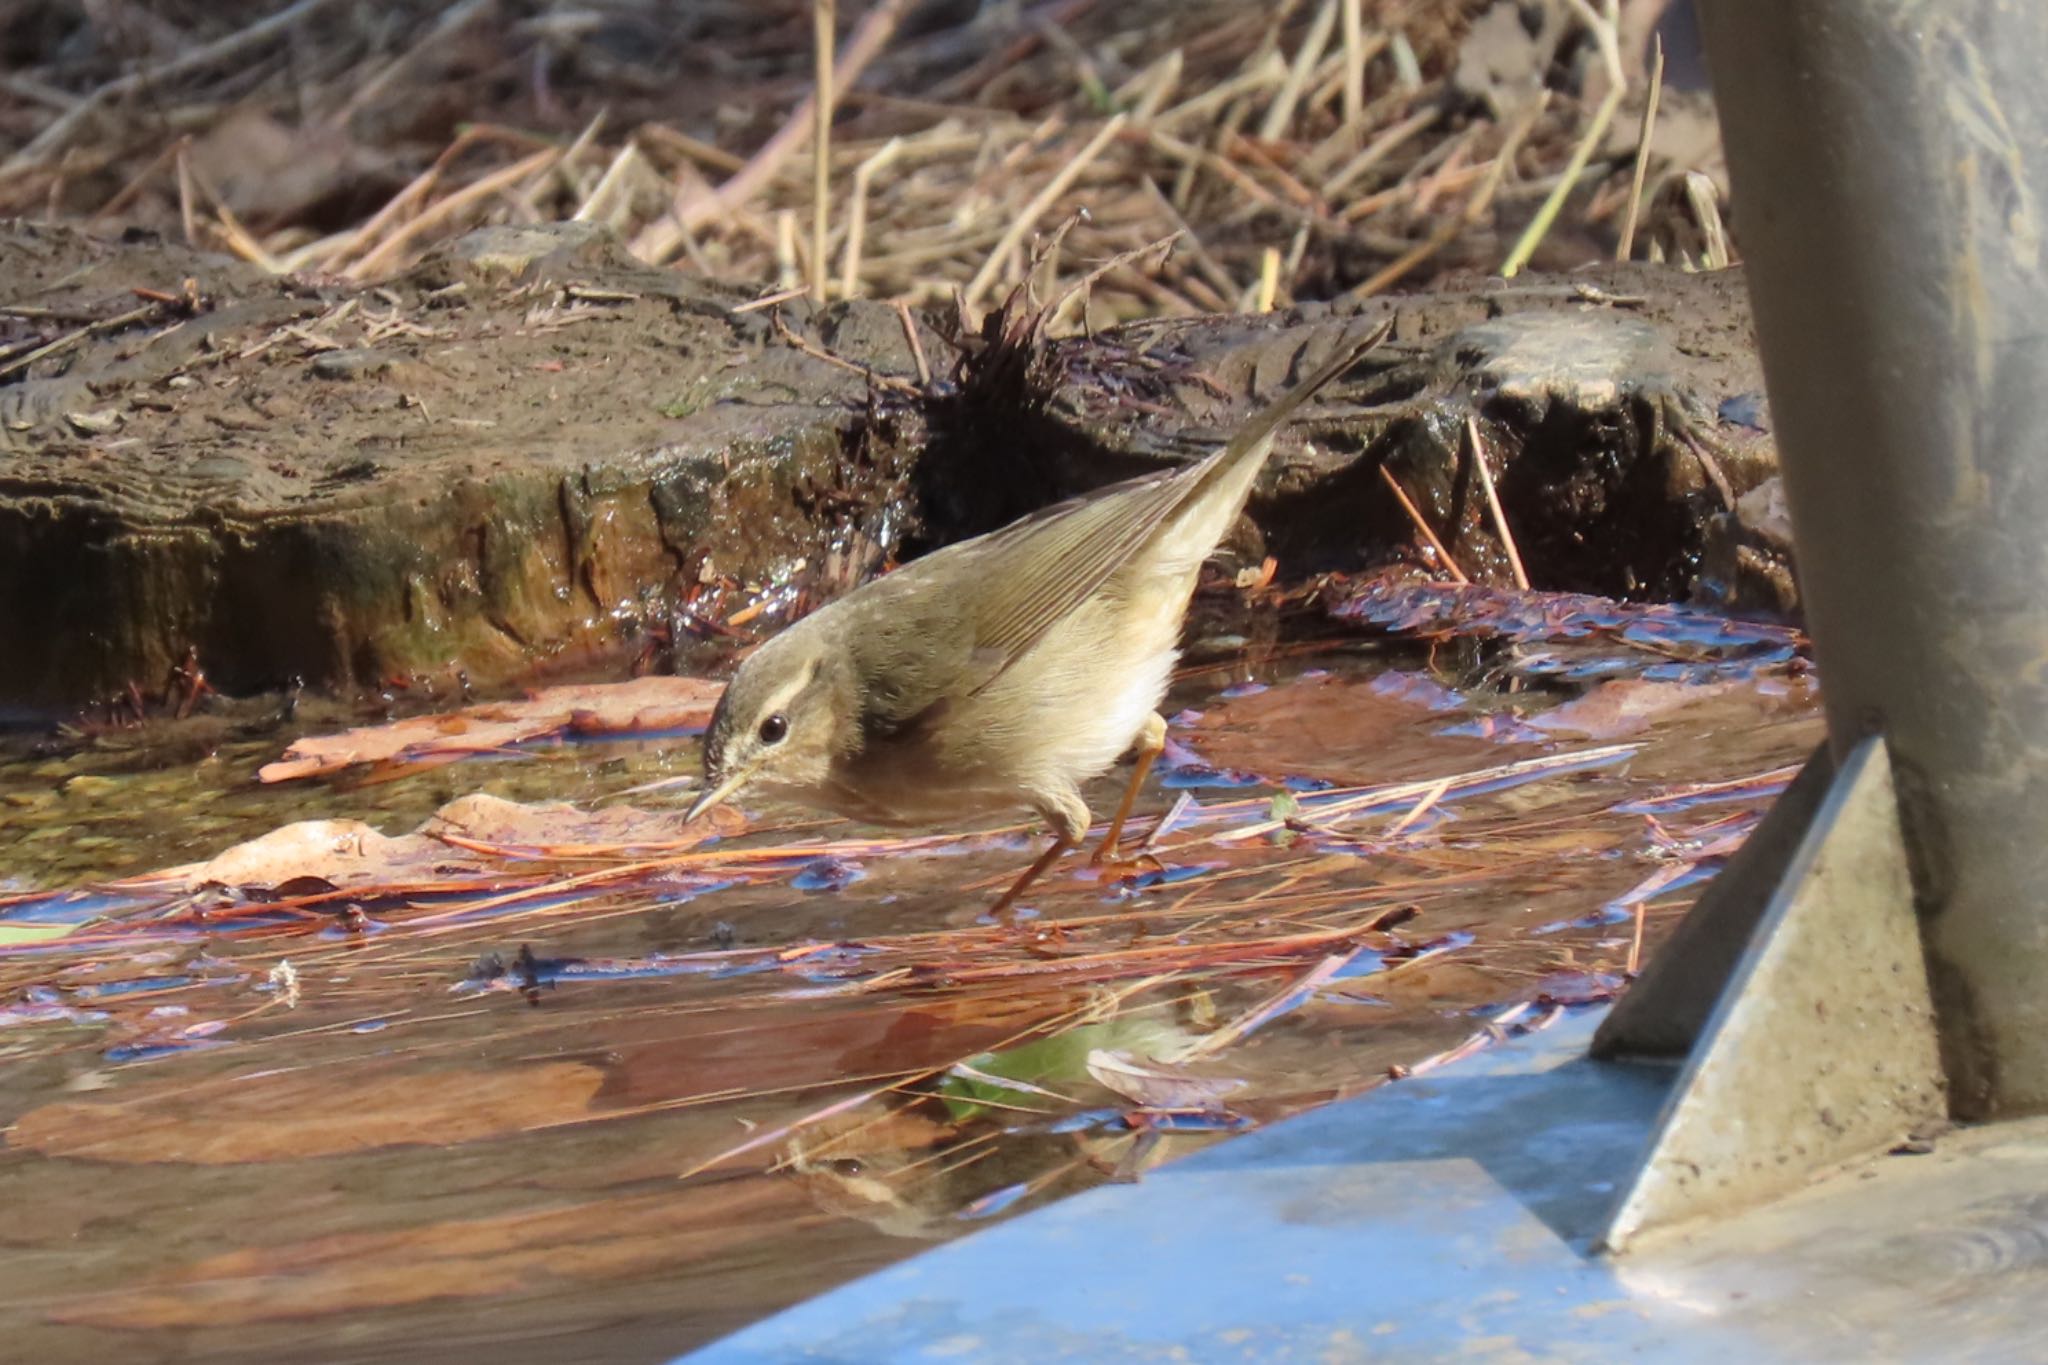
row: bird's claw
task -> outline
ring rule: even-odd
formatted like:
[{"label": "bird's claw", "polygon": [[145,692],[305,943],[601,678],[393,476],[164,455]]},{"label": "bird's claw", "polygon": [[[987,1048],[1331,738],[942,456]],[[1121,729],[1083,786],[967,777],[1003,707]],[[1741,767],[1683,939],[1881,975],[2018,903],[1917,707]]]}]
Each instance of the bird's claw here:
[{"label": "bird's claw", "polygon": [[1089,868],[1098,881],[1107,882],[1129,879],[1147,872],[1164,870],[1166,866],[1157,856],[1148,852],[1140,852],[1128,857],[1100,848],[1089,860]]}]

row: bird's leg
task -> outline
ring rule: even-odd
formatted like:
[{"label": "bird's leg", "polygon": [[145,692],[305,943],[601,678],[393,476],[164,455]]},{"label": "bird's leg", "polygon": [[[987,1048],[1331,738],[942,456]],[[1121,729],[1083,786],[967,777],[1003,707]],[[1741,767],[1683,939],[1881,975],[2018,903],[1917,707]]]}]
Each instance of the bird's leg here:
[{"label": "bird's leg", "polygon": [[1063,855],[1083,841],[1091,821],[1089,810],[1078,791],[1069,784],[1060,788],[1041,792],[1033,803],[1053,831],[1054,838],[1052,843],[996,902],[990,912],[998,921],[1009,922],[1013,905],[1028,887]]},{"label": "bird's leg", "polygon": [[1056,835],[1050,846],[1038,857],[991,907],[990,914],[999,921],[1008,921],[1011,917],[1012,906],[1027,888],[1065,853],[1075,847],[1078,841],[1062,835]]},{"label": "bird's leg", "polygon": [[1134,743],[1136,758],[1130,780],[1104,838],[1091,857],[1091,864],[1099,867],[1115,859],[1122,832],[1142,785],[1165,745],[1167,723],[1156,711],[1147,717]]}]

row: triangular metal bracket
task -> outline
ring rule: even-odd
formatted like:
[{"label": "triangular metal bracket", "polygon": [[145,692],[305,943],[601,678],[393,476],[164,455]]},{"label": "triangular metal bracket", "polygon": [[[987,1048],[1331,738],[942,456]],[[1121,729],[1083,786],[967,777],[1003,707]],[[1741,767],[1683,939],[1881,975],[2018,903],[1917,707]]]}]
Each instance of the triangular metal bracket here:
[{"label": "triangular metal bracket", "polygon": [[[1689,1219],[1738,1211],[1806,1184],[1823,1171],[1885,1149],[1947,1112],[1934,1021],[1887,753],[1880,738],[1862,741],[1833,775],[1823,753],[1800,777],[1751,840],[1757,851],[1728,890],[1705,896],[1692,917],[1719,929],[1695,929],[1691,951],[1706,955],[1688,975],[1684,958],[1662,971],[1662,985],[1647,974],[1594,1043],[1601,1055],[1655,1052],[1690,1031],[1716,975],[1713,959],[1730,960],[1728,933],[1756,921],[1673,1086],[1638,1169],[1623,1186],[1599,1245],[1616,1252],[1647,1231]],[[1767,892],[1760,875],[1781,857],[1783,870]],[[1676,936],[1659,960],[1688,947]]]},{"label": "triangular metal bracket", "polygon": [[1714,878],[1639,977],[1600,1024],[1590,1049],[1595,1058],[1683,1060],[1692,1050],[1743,955],[1757,935],[1757,928],[1835,782],[1836,770],[1829,748],[1823,743],[1766,813],[1762,821]]}]

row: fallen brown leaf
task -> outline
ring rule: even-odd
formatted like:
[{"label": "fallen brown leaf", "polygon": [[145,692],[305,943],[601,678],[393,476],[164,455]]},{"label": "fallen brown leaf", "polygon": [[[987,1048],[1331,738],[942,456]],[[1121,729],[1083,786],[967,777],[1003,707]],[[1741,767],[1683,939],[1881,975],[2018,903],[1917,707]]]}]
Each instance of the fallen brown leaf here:
[{"label": "fallen brown leaf", "polygon": [[696,822],[685,823],[679,814],[618,806],[590,813],[567,803],[524,805],[485,794],[471,794],[446,805],[414,833],[390,837],[357,820],[298,821],[232,847],[206,861],[164,869],[129,881],[128,886],[173,885],[189,891],[208,885],[275,888],[302,878],[318,878],[336,887],[368,893],[378,887],[483,875],[500,869],[500,853],[530,856],[603,850],[616,853],[645,849],[673,852],[691,848],[716,835],[729,835],[744,827],[745,817],[721,807]]},{"label": "fallen brown leaf", "polygon": [[447,1299],[474,1299],[539,1292],[565,1279],[589,1281],[690,1262],[825,1221],[790,1181],[751,1177],[715,1185],[503,1214],[386,1232],[343,1232],[293,1243],[228,1252],[165,1271],[149,1284],[72,1301],[51,1315],[58,1321],[124,1329],[202,1327],[307,1318]]},{"label": "fallen brown leaf", "polygon": [[1463,715],[1436,712],[1421,702],[1363,680],[1334,676],[1302,679],[1210,705],[1192,728],[1177,732],[1205,762],[1222,769],[1242,769],[1270,779],[1296,773],[1345,784],[1399,781],[1497,760],[1504,750],[1500,742],[1472,736],[1445,736],[1433,732]]},{"label": "fallen brown leaf", "polygon": [[1230,1094],[1245,1087],[1246,1082],[1240,1078],[1196,1076],[1182,1068],[1155,1061],[1140,1061],[1121,1051],[1094,1049],[1087,1054],[1086,1064],[1089,1075],[1106,1088],[1142,1106],[1163,1109],[1220,1109]]},{"label": "fallen brown leaf", "polygon": [[522,701],[498,702],[299,740],[290,745],[282,758],[259,769],[258,780],[271,783],[332,773],[357,766],[429,764],[471,754],[499,751],[515,745],[562,734],[610,735],[700,728],[707,723],[723,685],[707,679],[651,675],[624,683],[572,685],[541,689]]},{"label": "fallen brown leaf", "polygon": [[27,1112],[8,1131],[8,1145],[52,1156],[113,1162],[218,1165],[307,1159],[400,1145],[451,1146],[590,1116],[589,1104],[604,1081],[604,1071],[590,1065],[560,1062],[481,1072],[433,1071],[390,1073],[358,1079],[326,1069],[285,1073],[218,1087],[165,1086],[109,1103],[59,1101]]},{"label": "fallen brown leaf", "polygon": [[1611,739],[1637,734],[1661,720],[1738,690],[1754,690],[1750,683],[1732,681],[1686,682],[1624,678],[1607,681],[1584,695],[1532,718],[1528,724],[1542,731],[1601,739]]}]

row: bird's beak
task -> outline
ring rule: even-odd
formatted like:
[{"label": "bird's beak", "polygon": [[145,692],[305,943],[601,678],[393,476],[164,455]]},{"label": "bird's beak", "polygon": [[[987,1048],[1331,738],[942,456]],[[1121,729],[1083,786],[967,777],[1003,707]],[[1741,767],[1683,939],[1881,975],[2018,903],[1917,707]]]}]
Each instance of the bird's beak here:
[{"label": "bird's beak", "polygon": [[693,822],[710,810],[724,802],[744,785],[750,775],[743,771],[727,778],[722,782],[702,793],[689,809],[685,818],[686,823]]}]

